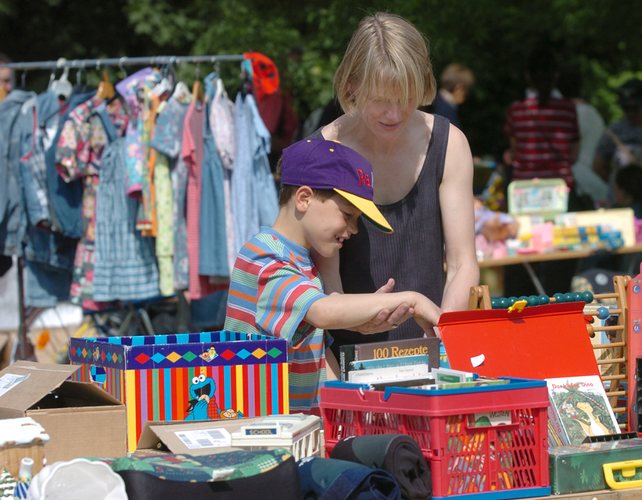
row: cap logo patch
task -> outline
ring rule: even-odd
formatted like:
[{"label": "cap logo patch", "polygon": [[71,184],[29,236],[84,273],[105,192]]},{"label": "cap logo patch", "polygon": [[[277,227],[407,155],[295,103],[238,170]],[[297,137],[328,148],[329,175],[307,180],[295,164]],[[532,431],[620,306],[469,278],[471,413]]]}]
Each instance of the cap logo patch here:
[{"label": "cap logo patch", "polygon": [[361,169],[357,169],[358,178],[359,182],[359,186],[373,187],[372,186],[372,181],[370,175],[369,175]]}]

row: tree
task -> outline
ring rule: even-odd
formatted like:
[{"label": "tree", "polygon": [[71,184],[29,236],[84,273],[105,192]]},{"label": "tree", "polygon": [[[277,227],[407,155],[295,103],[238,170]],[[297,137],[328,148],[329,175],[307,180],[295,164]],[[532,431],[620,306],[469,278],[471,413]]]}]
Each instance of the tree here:
[{"label": "tree", "polygon": [[[5,41],[0,49],[16,60],[30,60],[155,55],[241,53],[252,50],[264,53],[276,62],[285,85],[292,86],[301,115],[325,103],[332,96],[332,77],[352,32],[364,15],[380,10],[398,13],[413,22],[430,40],[433,67],[437,76],[445,65],[458,60],[474,70],[477,82],[473,94],[461,111],[466,133],[476,154],[500,154],[506,143],[501,130],[505,111],[511,101],[522,97],[525,86],[524,65],[530,48],[544,39],[557,47],[564,61],[579,65],[585,81],[586,95],[610,121],[618,112],[613,90],[624,78],[642,70],[642,11],[635,0],[474,0],[409,0],[369,1],[313,0],[306,2],[291,0],[260,1],[256,0],[194,0],[190,2],[171,0],[119,0],[88,5],[78,0],[49,0],[38,2],[19,0],[0,0],[0,30]],[[230,91],[238,85],[238,65],[222,65],[220,69]],[[190,81],[196,74],[192,67],[180,67],[177,73]],[[301,61],[294,61],[288,56],[293,47],[303,49]],[[201,67],[201,75],[212,69]]]}]

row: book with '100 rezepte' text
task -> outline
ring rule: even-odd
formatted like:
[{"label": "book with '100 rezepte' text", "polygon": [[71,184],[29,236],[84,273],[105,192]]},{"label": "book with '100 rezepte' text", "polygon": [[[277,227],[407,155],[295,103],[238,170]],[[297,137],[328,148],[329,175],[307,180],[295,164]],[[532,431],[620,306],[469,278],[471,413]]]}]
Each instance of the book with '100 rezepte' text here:
[{"label": "book with '100 rezepte' text", "polygon": [[373,360],[413,356],[428,356],[428,360],[430,368],[439,367],[439,350],[440,342],[438,338],[434,337],[426,338],[410,339],[368,343],[358,344],[344,345],[340,347],[340,357],[339,361],[342,381],[349,381],[348,373],[350,369],[352,361]]}]

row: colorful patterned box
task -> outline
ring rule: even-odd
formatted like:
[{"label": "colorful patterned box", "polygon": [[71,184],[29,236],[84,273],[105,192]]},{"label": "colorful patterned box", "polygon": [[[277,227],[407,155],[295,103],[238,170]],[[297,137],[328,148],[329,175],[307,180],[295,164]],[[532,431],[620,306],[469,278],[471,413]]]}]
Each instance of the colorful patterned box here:
[{"label": "colorful patterned box", "polygon": [[74,376],[74,380],[86,382],[92,381],[126,404],[128,428],[128,449],[134,451],[145,422],[151,420],[203,420],[219,418],[251,417],[274,414],[285,414],[289,412],[287,345],[285,340],[259,335],[250,335],[226,331],[200,333],[125,337],[89,338],[72,338],[69,349],[70,363],[84,365]]}]

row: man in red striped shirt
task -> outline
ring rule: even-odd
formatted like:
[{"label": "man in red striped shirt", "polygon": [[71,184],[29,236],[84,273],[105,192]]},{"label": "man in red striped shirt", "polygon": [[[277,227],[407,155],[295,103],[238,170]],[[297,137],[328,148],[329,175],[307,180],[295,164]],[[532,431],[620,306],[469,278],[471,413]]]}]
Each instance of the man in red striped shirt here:
[{"label": "man in red striped shirt", "polygon": [[530,86],[525,99],[512,104],[508,110],[504,130],[510,141],[511,151],[512,180],[540,178],[563,178],[569,187],[573,188],[575,183],[572,172],[572,167],[577,157],[579,138],[579,129],[575,106],[572,100],[564,98],[554,88],[557,77],[557,71],[554,54],[548,49],[537,49],[530,55],[528,63],[528,78]]}]

